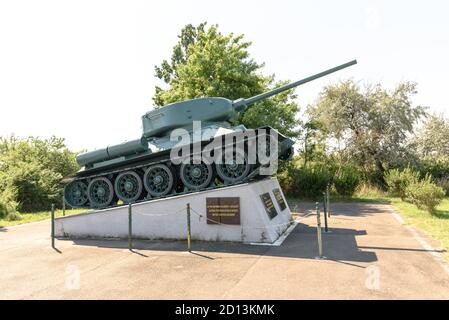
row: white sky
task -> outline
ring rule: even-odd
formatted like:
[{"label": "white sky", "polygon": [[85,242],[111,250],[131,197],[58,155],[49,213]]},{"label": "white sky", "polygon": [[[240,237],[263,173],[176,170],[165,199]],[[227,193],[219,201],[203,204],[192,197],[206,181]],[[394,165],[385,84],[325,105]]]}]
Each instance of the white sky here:
[{"label": "white sky", "polygon": [[266,62],[265,73],[276,73],[278,80],[296,80],[327,68],[357,58],[359,64],[339,73],[298,88],[298,102],[302,107],[313,101],[323,86],[338,79],[352,77],[357,80],[381,82],[390,88],[403,79],[417,81],[419,93],[414,100],[416,104],[430,106],[432,111],[449,113],[448,87],[449,65],[449,1],[439,1],[262,1],[258,0],[196,1],[43,1],[0,0],[0,136],[13,133],[21,138],[30,135],[45,137],[53,135],[65,137],[69,147],[75,150],[99,148],[124,141],[139,138],[141,134],[141,115],[152,108],[152,98],[155,84],[162,84],[154,76],[154,65],[169,57],[180,30],[187,23],[197,24],[203,21],[218,23],[222,32],[242,34],[254,44],[249,50],[257,62]]}]

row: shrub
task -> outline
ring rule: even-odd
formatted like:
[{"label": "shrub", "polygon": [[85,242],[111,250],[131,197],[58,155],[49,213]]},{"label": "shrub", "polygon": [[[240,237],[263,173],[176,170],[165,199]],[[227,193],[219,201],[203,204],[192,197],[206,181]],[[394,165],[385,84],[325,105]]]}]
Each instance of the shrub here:
[{"label": "shrub", "polygon": [[326,190],[326,186],[331,182],[332,174],[329,170],[323,167],[318,166],[316,167],[311,167],[301,168],[293,170],[292,181],[293,179],[292,188],[292,195],[297,196],[309,198],[313,198],[321,196],[324,191]]},{"label": "shrub", "polygon": [[23,140],[18,139],[13,136],[9,138],[0,138],[0,202],[11,205],[14,203],[15,208],[21,212],[25,212],[48,209],[51,203],[61,203],[62,188],[59,183],[61,178],[74,172],[78,169],[75,159],[75,154],[69,151],[64,144],[64,140],[59,138],[53,137],[46,140],[31,137]]},{"label": "shrub", "polygon": [[422,160],[422,166],[421,171],[425,174],[429,173],[432,177],[434,180],[438,180],[442,178],[449,178],[449,158],[447,157],[442,156],[440,157],[429,157]]},{"label": "shrub", "polygon": [[7,213],[7,209],[6,206],[2,203],[0,201],[0,219],[4,219],[6,216],[8,212]]},{"label": "shrub", "polygon": [[294,186],[293,188],[294,181],[293,177],[295,176],[295,171],[297,170],[294,163],[290,162],[286,164],[284,168],[277,173],[277,177],[280,185],[284,193],[289,196],[293,196],[293,192]]},{"label": "shrub", "polygon": [[338,194],[345,196],[352,196],[357,188],[361,181],[361,176],[359,172],[356,168],[350,166],[346,166],[339,169],[333,179],[333,183]]},{"label": "shrub", "polygon": [[418,183],[419,179],[419,173],[414,171],[409,167],[408,167],[401,171],[398,169],[393,169],[388,171],[385,175],[385,181],[388,187],[388,190],[391,196],[399,196],[403,201],[406,197],[406,190],[409,185],[413,184]]},{"label": "shrub", "polygon": [[22,218],[18,212],[16,210],[16,203],[12,202],[11,204],[5,204],[1,202],[0,203],[0,219],[5,219],[9,221],[14,221],[19,220]]},{"label": "shrub", "polygon": [[363,182],[379,190],[384,191],[388,191],[388,187],[385,182],[385,178],[383,173],[378,170],[372,169],[362,168],[358,171],[361,173],[361,178]]},{"label": "shrub", "polygon": [[435,179],[436,184],[440,187],[445,191],[445,195],[448,196],[449,196],[449,176],[447,177],[442,177],[438,179]]},{"label": "shrub", "polygon": [[7,181],[8,185],[4,192],[10,194],[7,204],[12,201],[15,201],[19,203],[18,209],[22,212],[28,212],[47,209],[51,204],[59,201],[61,197],[60,185],[58,182],[63,176],[55,172],[41,167],[35,163],[21,163],[15,168],[10,168],[8,171],[8,176],[4,178]]},{"label": "shrub", "polygon": [[22,219],[22,217],[17,211],[13,210],[14,211],[9,211],[7,215],[6,216],[6,220],[9,221],[17,221]]},{"label": "shrub", "polygon": [[406,189],[405,196],[406,194],[406,200],[416,205],[418,208],[427,210],[430,213],[432,213],[435,207],[441,202],[444,197],[445,193],[443,189],[432,182],[430,175],[427,175],[423,180],[409,184]]}]

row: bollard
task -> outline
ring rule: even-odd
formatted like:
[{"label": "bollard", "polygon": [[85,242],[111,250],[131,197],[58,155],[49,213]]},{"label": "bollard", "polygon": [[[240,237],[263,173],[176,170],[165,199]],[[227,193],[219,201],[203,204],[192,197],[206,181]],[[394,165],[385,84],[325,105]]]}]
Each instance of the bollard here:
[{"label": "bollard", "polygon": [[327,193],[323,192],[323,204],[324,214],[325,230],[326,234],[328,232],[328,228],[327,213]]},{"label": "bollard", "polygon": [[128,229],[128,247],[131,252],[132,250],[132,205],[130,202],[128,205],[128,220],[129,224]]},{"label": "bollard", "polygon": [[320,213],[319,208],[319,204],[320,203],[316,202],[317,224],[317,232],[318,244],[318,248],[319,256],[315,258],[318,259],[322,259],[324,258],[322,252],[322,241],[321,228]]},{"label": "bollard", "polygon": [[326,207],[328,216],[330,219],[330,194],[329,185],[328,183],[326,190],[326,197],[327,202]]},{"label": "bollard", "polygon": [[66,208],[65,199],[63,195],[62,200],[62,213],[64,217],[65,215],[65,210]]},{"label": "bollard", "polygon": [[54,221],[55,217],[55,207],[53,203],[51,206],[51,240],[52,248],[55,248],[55,225]]},{"label": "bollard", "polygon": [[188,251],[191,252],[191,231],[190,214],[190,203],[187,203],[187,237],[188,247]]}]

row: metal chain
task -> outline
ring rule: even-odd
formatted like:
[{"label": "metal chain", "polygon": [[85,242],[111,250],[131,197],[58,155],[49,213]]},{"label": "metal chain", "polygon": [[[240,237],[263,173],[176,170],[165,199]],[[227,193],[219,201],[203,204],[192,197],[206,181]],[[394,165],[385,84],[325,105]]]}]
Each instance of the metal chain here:
[{"label": "metal chain", "polygon": [[[283,226],[288,226],[294,223],[293,221],[289,221],[289,222],[274,225],[262,226],[241,226],[242,229],[262,229],[278,227]],[[204,217],[208,221],[212,222],[215,224],[227,227],[236,227],[233,225],[225,224],[209,218],[205,215],[197,211],[192,207],[190,207],[191,212],[192,212],[197,215],[200,219]],[[186,209],[187,208],[182,208],[177,211],[169,213],[157,214],[149,214],[143,213],[139,215],[150,216],[166,216],[174,214],[178,214],[185,211]]]},{"label": "metal chain", "polygon": [[178,213],[182,212],[186,210],[186,208],[182,208],[177,211],[169,213],[153,214],[149,214],[143,213],[139,215],[152,216],[166,216],[174,214],[180,214]]}]

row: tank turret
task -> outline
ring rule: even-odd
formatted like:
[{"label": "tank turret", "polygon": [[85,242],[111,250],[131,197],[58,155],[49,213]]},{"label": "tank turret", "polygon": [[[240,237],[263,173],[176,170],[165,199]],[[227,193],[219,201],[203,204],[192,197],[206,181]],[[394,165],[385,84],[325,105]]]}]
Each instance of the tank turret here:
[{"label": "tank turret", "polygon": [[[214,150],[218,157],[231,158],[230,163],[193,163],[174,164],[169,153],[176,143],[169,138],[173,129],[184,128],[192,135],[192,121],[201,121],[201,148],[214,138],[247,131],[244,126],[232,126],[241,112],[254,103],[356,64],[355,60],[249,98],[241,98],[233,101],[229,99],[220,97],[200,98],[171,104],[146,113],[142,117],[143,132],[141,138],[78,155],[76,159],[79,165],[84,167],[74,175],[63,179],[65,200],[71,207],[84,207],[101,208],[153,198],[163,197],[181,193],[219,187],[261,177],[259,170],[262,166],[257,157],[257,163],[250,163],[247,151],[237,148],[238,140],[233,147],[230,155],[226,155],[227,149]],[[280,159],[288,159],[293,153],[294,141],[276,131],[279,143],[278,155]],[[253,130],[258,132],[266,129],[275,130],[268,127]],[[244,140],[245,145],[258,142]],[[238,157],[242,161],[235,161]]]},{"label": "tank turret", "polygon": [[200,121],[205,123],[212,122],[227,121],[232,122],[237,119],[238,113],[243,111],[249,106],[257,102],[268,98],[282,92],[296,87],[356,64],[356,59],[349,62],[313,75],[306,78],[274,89],[249,98],[241,98],[234,101],[224,98],[213,97],[209,98],[199,98],[171,104],[149,112],[142,116],[143,132],[144,137],[160,136],[168,133],[173,129],[190,125],[193,120]]}]

